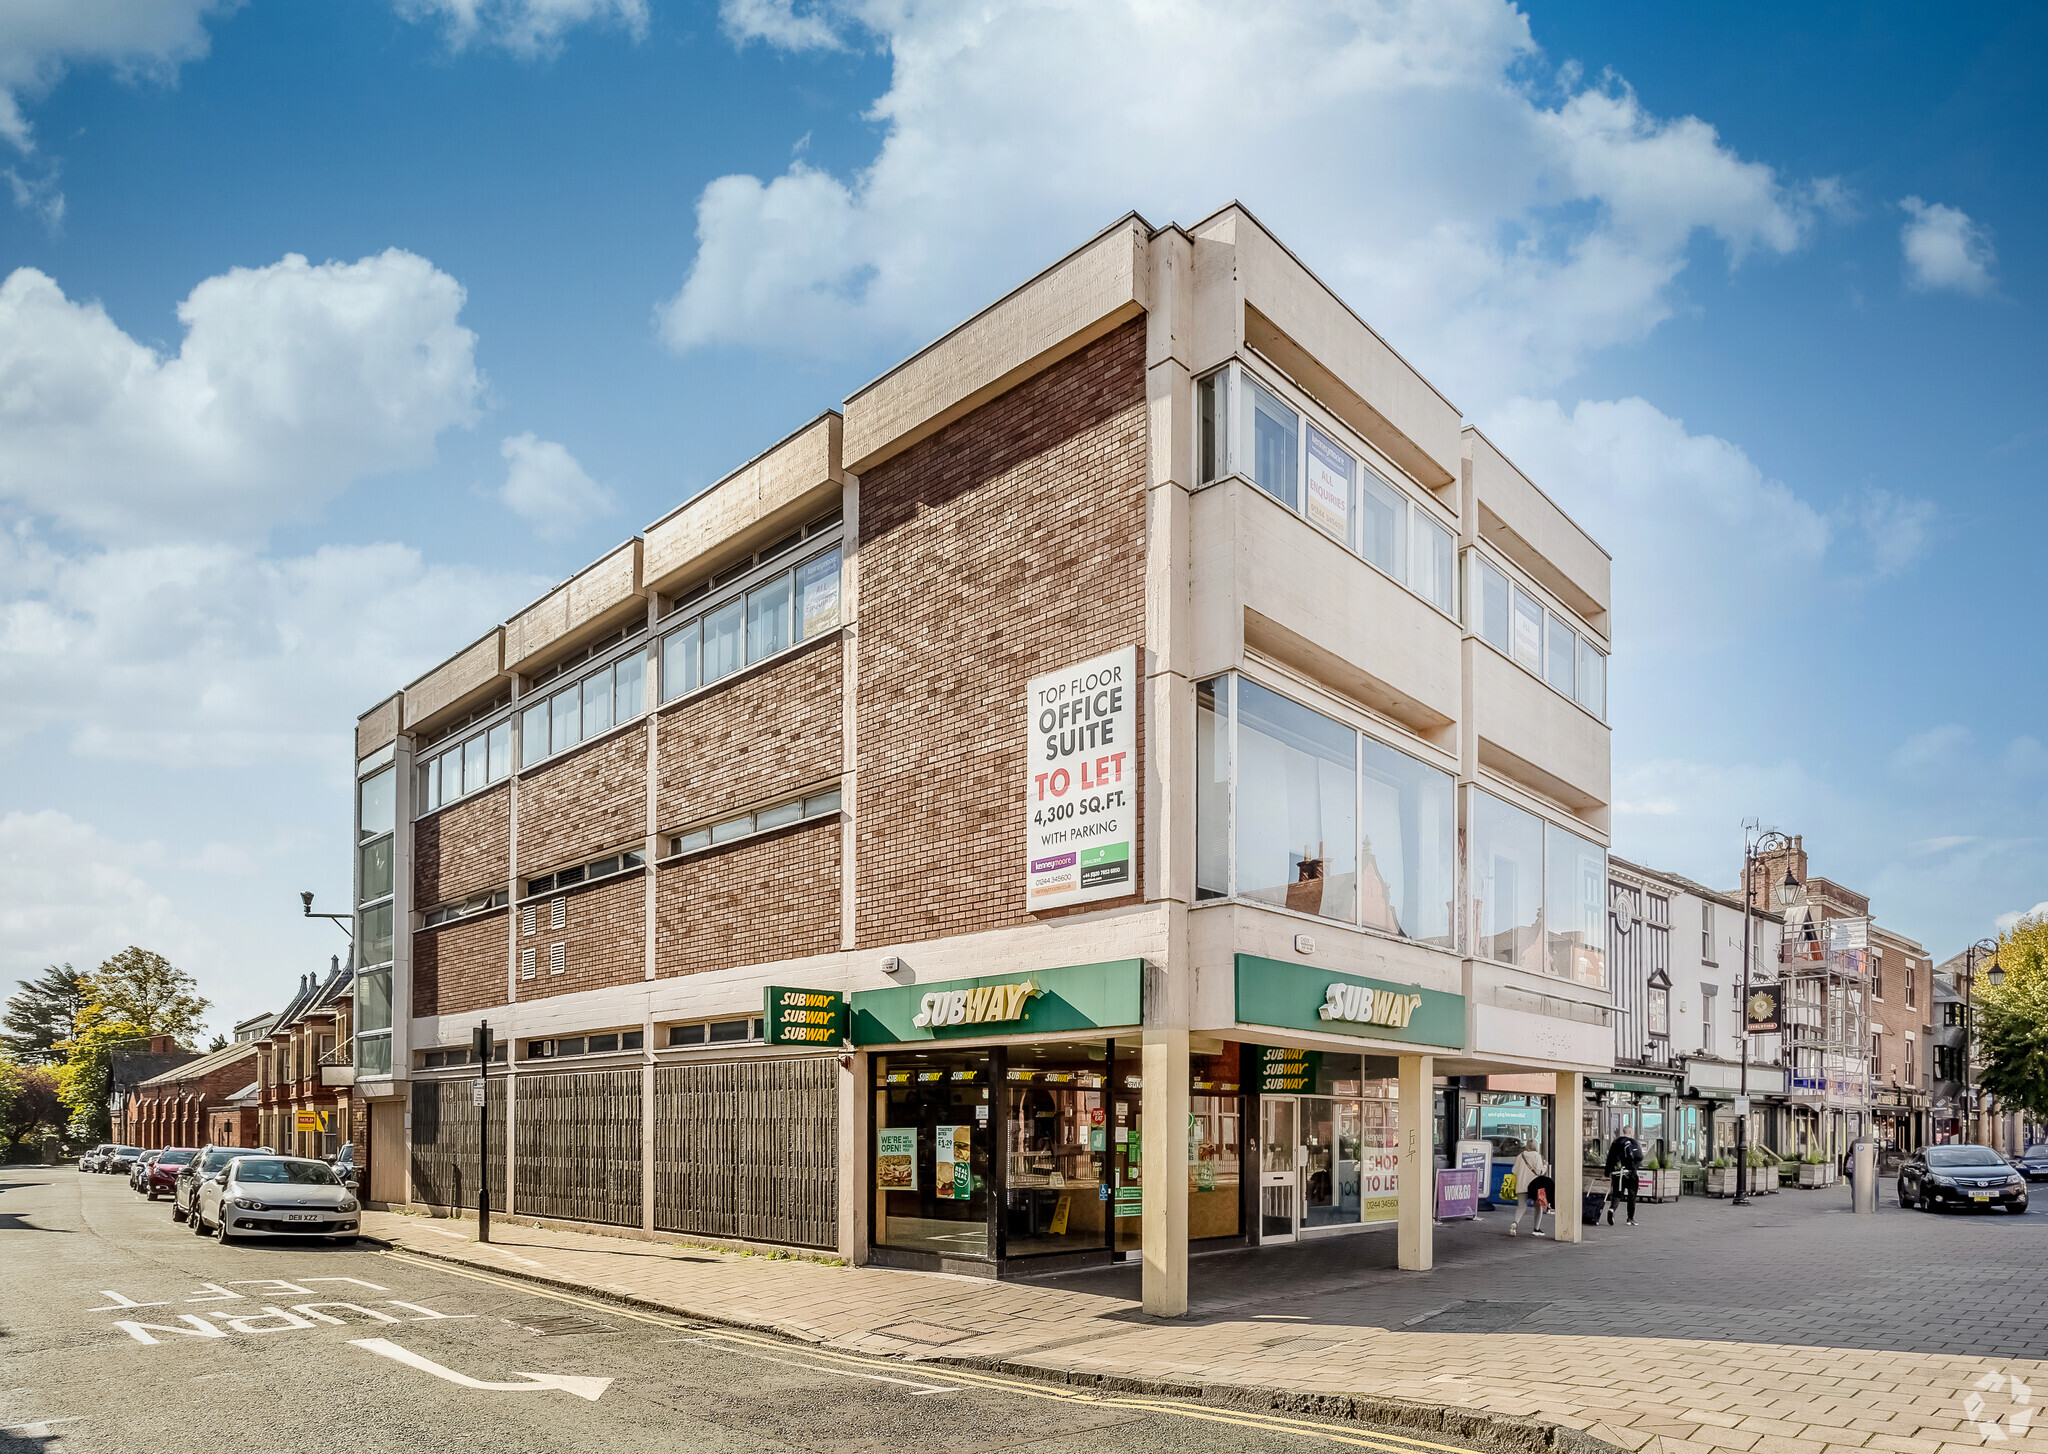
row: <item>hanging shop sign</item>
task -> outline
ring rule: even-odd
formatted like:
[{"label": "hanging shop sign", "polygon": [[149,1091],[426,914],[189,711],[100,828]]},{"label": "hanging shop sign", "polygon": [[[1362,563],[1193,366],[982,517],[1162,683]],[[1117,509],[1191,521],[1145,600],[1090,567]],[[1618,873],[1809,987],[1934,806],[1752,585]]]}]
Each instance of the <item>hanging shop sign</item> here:
[{"label": "hanging shop sign", "polygon": [[1307,965],[1240,953],[1236,958],[1236,1019],[1241,1023],[1323,1032],[1457,1049],[1465,1045],[1465,1003],[1462,995],[1323,970]]},{"label": "hanging shop sign", "polygon": [[1125,895],[1134,891],[1137,757],[1136,708],[1139,689],[1136,648],[1127,647],[1030,681],[1027,688],[1026,909],[1035,911]]},{"label": "hanging shop sign", "polygon": [[946,1039],[1105,1030],[1142,1024],[1144,960],[1130,959],[944,982],[854,992],[850,997],[852,1040],[861,1047]]},{"label": "hanging shop sign", "polygon": [[764,1042],[771,1046],[839,1047],[846,1038],[848,1015],[846,997],[838,992],[771,986],[765,989]]},{"label": "hanging shop sign", "polygon": [[1265,1095],[1313,1093],[1317,1087],[1321,1056],[1319,1052],[1272,1046],[1256,1047],[1254,1064],[1260,1093]]},{"label": "hanging shop sign", "polygon": [[1774,1034],[1782,1031],[1782,984],[1768,984],[1751,986],[1744,1000],[1746,1031],[1751,1034]]}]

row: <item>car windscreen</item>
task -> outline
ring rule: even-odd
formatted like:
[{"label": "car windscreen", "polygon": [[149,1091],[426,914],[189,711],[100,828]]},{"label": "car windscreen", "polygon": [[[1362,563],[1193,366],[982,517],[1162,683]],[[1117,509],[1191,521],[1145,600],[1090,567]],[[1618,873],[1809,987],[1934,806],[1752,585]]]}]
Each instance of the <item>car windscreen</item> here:
[{"label": "car windscreen", "polygon": [[140,1148],[123,1146],[116,1148],[115,1154],[121,1157],[131,1159],[141,1154]]},{"label": "car windscreen", "polygon": [[163,1151],[157,1158],[157,1165],[172,1166],[183,1165],[189,1162],[194,1154],[191,1150],[183,1149],[176,1149]]},{"label": "car windscreen", "polygon": [[201,1173],[210,1175],[220,1170],[238,1154],[236,1147],[210,1149],[201,1158],[198,1168]]},{"label": "car windscreen", "polygon": [[2026,1158],[2048,1158],[2048,1144],[2035,1144],[2027,1147],[2023,1153]]},{"label": "car windscreen", "polygon": [[1990,1148],[1977,1146],[1930,1147],[1927,1152],[1928,1166],[1939,1168],[1952,1168],[1978,1166],[2002,1166],[2006,1164],[2003,1158]]},{"label": "car windscreen", "polygon": [[336,1180],[327,1166],[319,1162],[256,1159],[244,1158],[236,1168],[235,1179],[238,1184],[252,1184],[337,1185]]}]

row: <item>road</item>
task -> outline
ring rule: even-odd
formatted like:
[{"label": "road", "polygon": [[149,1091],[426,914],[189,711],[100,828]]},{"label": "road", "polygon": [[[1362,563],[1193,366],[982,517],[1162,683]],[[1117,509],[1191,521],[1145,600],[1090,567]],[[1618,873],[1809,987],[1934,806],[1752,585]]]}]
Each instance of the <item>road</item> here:
[{"label": "road", "polygon": [[167,1203],[148,1204],[116,1176],[85,1175],[69,1167],[0,1170],[0,1452],[163,1454],[236,1447],[260,1450],[459,1451],[835,1451],[952,1454],[999,1450],[1049,1454],[1139,1454],[1143,1451],[1250,1454],[1366,1449],[1382,1454],[1467,1454],[1453,1445],[1345,1424],[1245,1413],[1163,1399],[1093,1395],[1000,1377],[877,1360],[631,1310],[378,1249],[242,1243],[223,1247],[172,1222]]}]

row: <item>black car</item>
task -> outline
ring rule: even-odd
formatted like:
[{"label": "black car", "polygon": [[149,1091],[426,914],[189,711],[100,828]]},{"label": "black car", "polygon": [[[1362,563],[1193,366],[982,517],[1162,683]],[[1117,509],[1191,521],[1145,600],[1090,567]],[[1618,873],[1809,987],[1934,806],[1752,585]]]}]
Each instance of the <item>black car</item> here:
[{"label": "black car", "polygon": [[2028,1195],[2026,1178],[1993,1149],[1979,1145],[1937,1145],[1919,1149],[1903,1162],[1897,1175],[1900,1206],[1932,1211],[1950,1207],[1990,1209],[1997,1206],[2015,1215],[2027,1211]]},{"label": "black car", "polygon": [[330,1164],[337,1179],[345,1186],[353,1190],[359,1189],[361,1170],[356,1163],[353,1142],[342,1144]]},{"label": "black car", "polygon": [[2014,1159],[2014,1165],[2029,1182],[2048,1178],[2048,1143],[2027,1146],[2021,1155]]}]

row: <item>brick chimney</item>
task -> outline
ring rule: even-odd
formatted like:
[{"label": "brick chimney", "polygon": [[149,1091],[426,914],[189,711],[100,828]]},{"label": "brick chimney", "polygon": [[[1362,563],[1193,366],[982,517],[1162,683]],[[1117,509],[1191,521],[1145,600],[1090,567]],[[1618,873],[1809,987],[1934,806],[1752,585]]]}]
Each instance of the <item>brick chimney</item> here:
[{"label": "brick chimney", "polygon": [[162,1054],[169,1053],[175,1050],[174,1038],[168,1035],[152,1035],[149,1041],[149,1054]]}]

